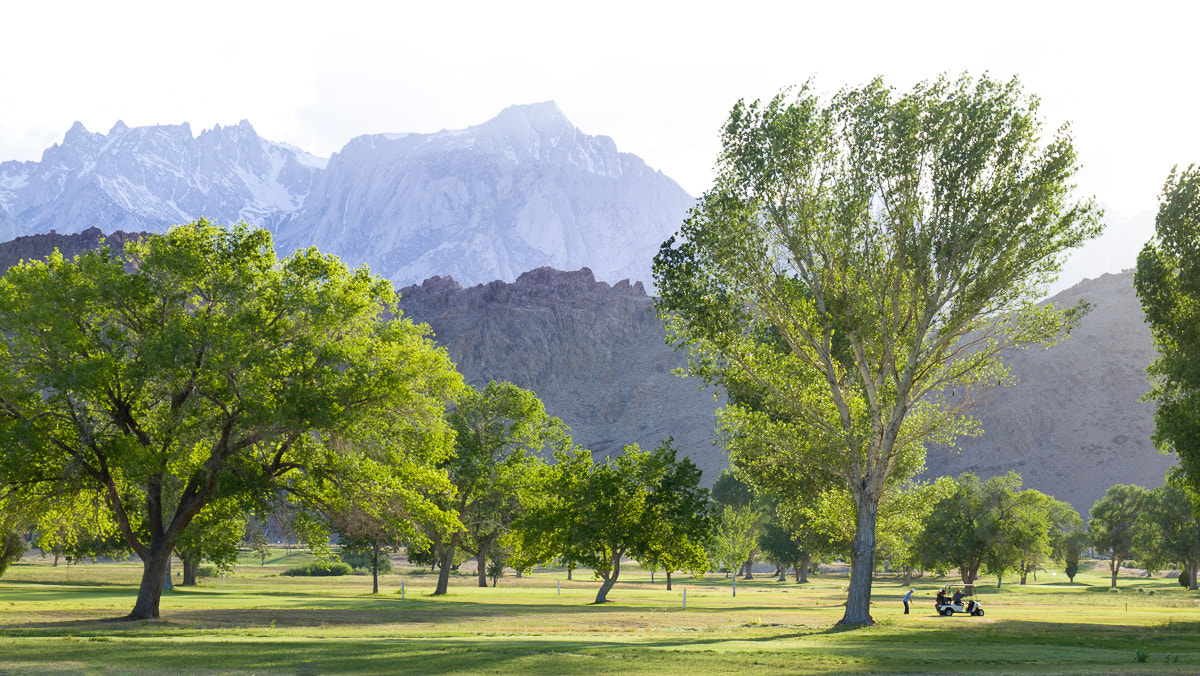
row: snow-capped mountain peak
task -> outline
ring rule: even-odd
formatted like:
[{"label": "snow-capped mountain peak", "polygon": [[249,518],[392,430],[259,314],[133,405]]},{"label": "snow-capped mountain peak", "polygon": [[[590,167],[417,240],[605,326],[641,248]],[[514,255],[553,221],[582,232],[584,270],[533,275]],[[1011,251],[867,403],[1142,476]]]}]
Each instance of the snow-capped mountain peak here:
[{"label": "snow-capped mountain peak", "polygon": [[546,265],[566,270],[589,266],[602,281],[650,281],[650,262],[659,245],[676,230],[692,200],[679,186],[635,156],[619,152],[612,138],[581,133],[552,101],[506,107],[496,118],[464,129],[425,134],[379,134],[356,137],[326,161],[289,145],[263,140],[246,120],[193,133],[189,124],[132,127],[119,121],[106,133],[91,133],[78,121],[38,162],[0,162],[0,239],[45,232],[76,233],[93,226],[105,231],[156,231],[203,216],[224,224],[242,220],[274,230],[280,253],[314,245],[353,264],[369,263],[374,271],[404,285],[435,275],[451,275],[466,284],[515,279],[523,271]]}]

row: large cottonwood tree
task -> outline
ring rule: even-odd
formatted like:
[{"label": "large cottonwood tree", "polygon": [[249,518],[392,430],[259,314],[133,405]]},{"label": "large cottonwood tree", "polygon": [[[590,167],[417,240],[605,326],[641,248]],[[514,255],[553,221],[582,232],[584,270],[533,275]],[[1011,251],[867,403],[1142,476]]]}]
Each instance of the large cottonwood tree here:
[{"label": "large cottonwood tree", "polygon": [[[223,229],[201,220],[128,245],[122,256],[107,250],[88,252],[69,262],[58,255],[10,268],[0,286],[0,501],[43,506],[48,513],[64,504],[98,504],[97,522],[118,532],[145,565],[131,618],[158,618],[164,573],[181,535],[206,506],[235,497],[252,503],[283,492],[314,508],[329,502],[328,491],[372,476],[405,493],[404,483],[437,480],[431,464],[443,458],[451,439],[443,415],[446,404],[463,386],[447,355],[428,340],[426,328],[400,317],[392,285],[361,268],[354,270],[310,248],[278,261],[268,232],[241,225]],[[353,444],[329,444],[381,430],[396,432],[368,453]],[[405,474],[395,470],[406,457],[419,469]],[[425,510],[416,491],[407,490],[413,510]]]},{"label": "large cottonwood tree", "polygon": [[878,80],[824,100],[807,86],[765,102],[736,104],[724,128],[716,181],[654,260],[659,315],[667,324],[670,341],[689,348],[689,371],[719,384],[753,382],[764,394],[766,412],[733,411],[786,443],[786,448],[846,485],[857,509],[845,624],[868,624],[877,512],[884,491],[921,466],[926,442],[945,442],[972,428],[966,412],[974,388],[1006,380],[998,351],[1011,345],[1050,341],[1069,326],[1073,313],[1034,304],[1061,266],[1064,252],[1100,232],[1097,210],[1091,201],[1073,203],[1071,179],[1078,166],[1070,135],[1065,127],[1043,141],[1037,99],[1024,93],[1019,83],[964,77],[954,82],[942,78],[899,93]]}]

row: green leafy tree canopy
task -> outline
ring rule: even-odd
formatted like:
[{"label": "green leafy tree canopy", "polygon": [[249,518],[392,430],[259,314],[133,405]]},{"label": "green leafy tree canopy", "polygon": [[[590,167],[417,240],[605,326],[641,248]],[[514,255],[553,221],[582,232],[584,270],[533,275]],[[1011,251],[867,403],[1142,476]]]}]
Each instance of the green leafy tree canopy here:
[{"label": "green leafy tree canopy", "polygon": [[679,232],[662,246],[654,262],[658,312],[668,327],[668,340],[689,349],[689,372],[734,391],[752,383],[765,400],[739,412],[747,427],[770,433],[780,454],[801,456],[816,469],[837,478],[851,492],[856,511],[851,557],[852,574],[843,624],[868,624],[877,514],[883,492],[920,469],[926,442],[944,442],[973,429],[967,413],[979,388],[1006,380],[998,352],[1007,346],[1053,341],[1079,313],[1037,305],[1047,282],[1056,276],[1065,253],[1101,230],[1093,202],[1071,202],[1076,156],[1067,127],[1043,142],[1037,99],[1023,93],[1019,82],[965,77],[924,82],[903,94],[877,80],[823,100],[807,85],[766,102],[737,103],[724,126],[715,186],[702,197]]},{"label": "green leafy tree canopy", "polygon": [[[279,261],[267,231],[240,224],[226,229],[201,220],[128,245],[121,256],[107,249],[85,253],[70,262],[58,255],[12,267],[0,282],[0,442],[6,450],[0,461],[0,493],[27,504],[60,505],[90,495],[145,566],[131,618],[157,618],[164,573],[179,538],[203,509],[218,500],[238,498],[264,504],[271,495],[286,494],[303,504],[319,506],[339,484],[353,477],[384,476],[382,468],[407,461],[424,468],[444,456],[451,438],[442,416],[447,402],[459,394],[463,383],[445,353],[430,342],[427,328],[400,317],[391,283],[308,248]],[[368,435],[382,427],[397,431],[387,442],[367,450],[328,442]],[[416,472],[392,482],[437,480],[433,474]],[[425,508],[412,492],[414,510]]]}]

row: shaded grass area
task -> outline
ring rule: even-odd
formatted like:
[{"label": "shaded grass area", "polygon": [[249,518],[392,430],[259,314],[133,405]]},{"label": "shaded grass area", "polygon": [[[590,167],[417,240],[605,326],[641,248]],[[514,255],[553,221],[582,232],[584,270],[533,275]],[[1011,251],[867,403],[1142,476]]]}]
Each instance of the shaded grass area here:
[{"label": "shaded grass area", "polygon": [[[946,580],[918,580],[913,615],[902,615],[899,580],[881,579],[875,585],[872,611],[878,625],[854,631],[837,628],[847,580],[844,576],[819,576],[809,585],[776,582],[770,578],[738,583],[737,597],[724,577],[679,580],[671,593],[637,569],[612,592],[613,604],[590,605],[597,584],[578,572],[571,583],[556,571],[501,582],[501,587],[480,589],[466,576],[455,578],[448,596],[432,598],[433,578],[410,571],[382,578],[386,593],[369,595],[369,578],[294,579],[275,576],[292,561],[261,567],[257,561],[229,577],[164,595],[162,621],[114,622],[132,606],[139,568],[124,563],[77,567],[67,576],[45,564],[21,563],[0,581],[0,673],[322,673],[481,673],[580,674],[765,673],[1200,673],[1200,597],[1162,578],[1122,578],[1119,591],[1094,591],[1104,580],[1085,576],[1072,586],[1052,578],[1027,586],[982,587],[980,597],[988,613],[982,618],[937,616],[929,606],[935,589]],[[682,589],[688,588],[688,608],[682,608]],[[1134,661],[1139,648],[1149,661]],[[405,598],[395,592],[403,581]]]}]

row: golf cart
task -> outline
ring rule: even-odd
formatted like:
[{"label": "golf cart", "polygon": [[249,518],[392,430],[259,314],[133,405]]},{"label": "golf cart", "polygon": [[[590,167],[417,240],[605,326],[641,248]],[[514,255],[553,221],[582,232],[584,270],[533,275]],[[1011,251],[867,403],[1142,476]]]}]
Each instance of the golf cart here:
[{"label": "golf cart", "polygon": [[948,617],[957,614],[969,614],[975,616],[984,616],[984,610],[979,603],[972,598],[974,595],[974,584],[968,584],[964,585],[952,585],[947,588],[952,599],[956,589],[962,588],[962,598],[960,603],[956,604],[951,601],[941,604],[935,606],[938,613]]}]

